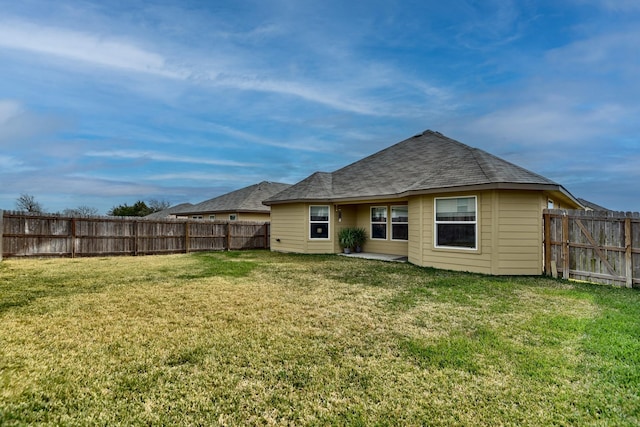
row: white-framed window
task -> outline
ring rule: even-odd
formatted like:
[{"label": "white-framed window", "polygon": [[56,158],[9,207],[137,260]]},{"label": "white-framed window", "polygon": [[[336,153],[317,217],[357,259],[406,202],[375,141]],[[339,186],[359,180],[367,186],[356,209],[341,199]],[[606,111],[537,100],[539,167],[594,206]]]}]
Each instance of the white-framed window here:
[{"label": "white-framed window", "polygon": [[547,208],[550,209],[554,209],[554,201],[552,199],[548,199],[547,204]]},{"label": "white-framed window", "polygon": [[193,214],[192,219],[203,219],[203,216],[201,215],[194,215]]},{"label": "white-framed window", "polygon": [[215,214],[210,214],[209,217],[210,220],[215,220]]},{"label": "white-framed window", "polygon": [[399,206],[391,206],[391,240],[401,240],[406,241],[409,239],[408,232],[408,205],[403,205]]},{"label": "white-framed window", "polygon": [[436,198],[434,202],[435,218],[435,247],[440,248],[452,248],[459,249],[474,250],[478,248],[477,235],[477,196],[465,196],[467,197]]},{"label": "white-framed window", "polygon": [[235,214],[230,214],[229,216],[229,220],[232,221],[236,221],[237,219],[237,215]]},{"label": "white-framed window", "polygon": [[311,239],[329,239],[329,216],[330,208],[326,204],[321,206],[310,206],[309,209],[310,238]]},{"label": "white-framed window", "polygon": [[387,240],[387,206],[376,206],[371,208],[371,239]]}]

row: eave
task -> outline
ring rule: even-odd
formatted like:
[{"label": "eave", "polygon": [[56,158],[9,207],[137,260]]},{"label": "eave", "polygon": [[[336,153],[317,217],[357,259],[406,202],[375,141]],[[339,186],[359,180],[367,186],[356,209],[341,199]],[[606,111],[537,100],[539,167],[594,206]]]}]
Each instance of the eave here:
[{"label": "eave", "polygon": [[336,203],[340,204],[353,203],[361,203],[369,201],[381,201],[407,198],[413,196],[433,194],[444,194],[466,192],[473,192],[491,190],[510,190],[533,191],[556,191],[562,193],[564,197],[578,206],[582,206],[573,195],[560,185],[556,184],[533,184],[511,183],[488,183],[486,184],[470,185],[406,191],[398,193],[390,194],[372,195],[349,197],[307,198],[266,201],[262,203],[268,206],[293,203]]}]

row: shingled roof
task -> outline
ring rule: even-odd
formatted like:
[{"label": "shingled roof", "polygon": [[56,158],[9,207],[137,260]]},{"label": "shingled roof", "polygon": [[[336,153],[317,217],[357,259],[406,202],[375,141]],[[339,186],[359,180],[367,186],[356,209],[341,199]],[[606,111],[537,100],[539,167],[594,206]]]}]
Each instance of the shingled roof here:
[{"label": "shingled roof", "polygon": [[215,212],[264,212],[269,213],[271,209],[261,203],[266,199],[290,187],[290,184],[264,181],[263,182],[239,189],[205,201],[187,208],[180,211],[180,214],[193,214]]},{"label": "shingled roof", "polygon": [[160,219],[170,217],[170,216],[182,211],[182,210],[187,209],[193,206],[191,203],[181,203],[183,204],[176,205],[158,212],[153,213],[145,216],[146,219]]},{"label": "shingled roof", "polygon": [[300,182],[266,200],[267,205],[297,201],[343,201],[403,197],[408,195],[441,192],[464,191],[468,189],[485,189],[498,188],[559,190],[573,198],[562,186],[551,180],[479,149],[471,147],[434,131],[428,130],[331,173],[317,172]]}]

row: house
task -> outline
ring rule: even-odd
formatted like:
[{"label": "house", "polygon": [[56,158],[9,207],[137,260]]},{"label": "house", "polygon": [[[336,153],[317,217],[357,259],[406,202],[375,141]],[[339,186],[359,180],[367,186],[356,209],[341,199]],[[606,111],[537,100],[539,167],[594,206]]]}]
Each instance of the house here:
[{"label": "house", "polygon": [[604,207],[595,203],[594,203],[582,198],[578,198],[577,200],[579,201],[582,206],[584,206],[585,210],[596,211],[610,211],[610,209]]},{"label": "house", "polygon": [[288,184],[264,181],[263,182],[239,189],[185,208],[175,213],[178,218],[187,218],[217,220],[260,221],[270,221],[270,208],[262,203],[262,201],[287,188],[291,185]]},{"label": "house", "polygon": [[176,218],[176,213],[189,208],[194,205],[190,203],[181,203],[183,204],[176,205],[171,207],[145,216],[145,218],[150,219]]},{"label": "house", "polygon": [[543,235],[543,209],[549,207],[574,209],[582,207],[575,197],[558,183],[476,148],[471,147],[433,131],[428,130],[331,173],[318,172],[266,200],[265,204],[271,207],[271,249],[275,251],[305,253],[340,253],[337,235],[341,228],[354,226],[367,228],[369,237],[364,247],[367,252],[390,254],[407,257],[415,265],[499,275],[538,275],[543,271],[542,241]]}]

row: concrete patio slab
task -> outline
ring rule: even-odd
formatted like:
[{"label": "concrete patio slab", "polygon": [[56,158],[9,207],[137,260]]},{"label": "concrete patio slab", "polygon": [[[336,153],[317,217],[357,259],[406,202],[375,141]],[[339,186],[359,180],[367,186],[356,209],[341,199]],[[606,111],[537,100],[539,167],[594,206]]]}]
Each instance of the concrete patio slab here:
[{"label": "concrete patio slab", "polygon": [[356,253],[352,253],[348,254],[343,253],[339,253],[339,255],[348,257],[368,259],[375,260],[387,261],[396,262],[407,262],[407,257],[405,256],[394,255],[390,254],[370,253],[366,252]]}]

